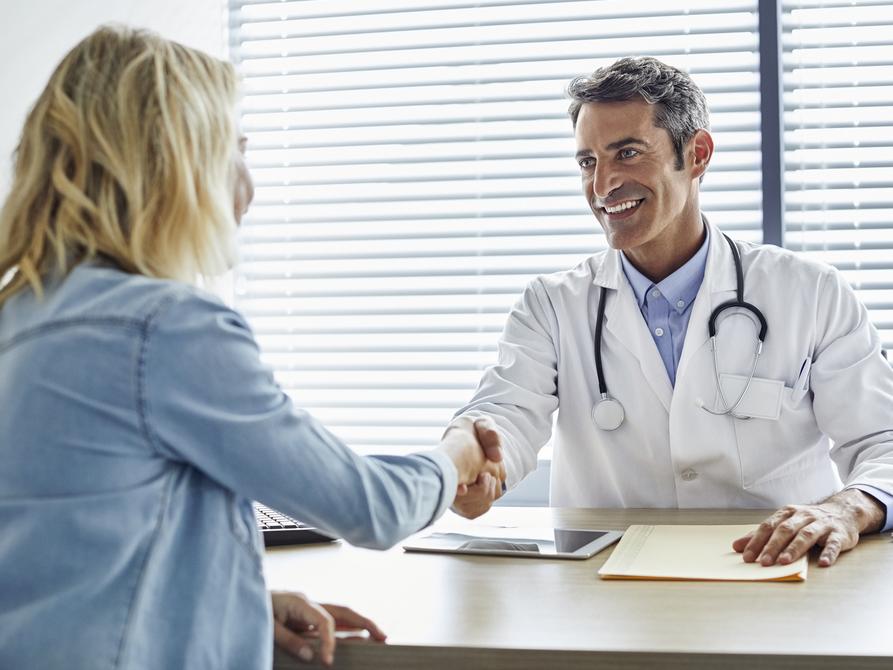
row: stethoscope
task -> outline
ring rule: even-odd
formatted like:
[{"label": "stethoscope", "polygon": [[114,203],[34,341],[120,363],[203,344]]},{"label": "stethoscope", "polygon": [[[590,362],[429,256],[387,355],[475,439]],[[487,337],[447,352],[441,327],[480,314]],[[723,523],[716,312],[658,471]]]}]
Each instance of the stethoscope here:
[{"label": "stethoscope", "polygon": [[[701,408],[710,413],[719,416],[727,415],[744,420],[751,418],[734,413],[750,387],[763,346],[767,330],[767,322],[761,311],[754,305],[743,300],[744,286],[743,270],[737,246],[727,235],[723,234],[731,249],[736,269],[736,299],[725,302],[717,306],[712,312],[708,322],[708,330],[713,356],[715,381],[723,407],[722,411],[714,411],[700,404]],[[758,320],[760,327],[754,352],[752,365],[745,386],[731,406],[727,401],[719,379],[718,370],[716,335],[717,318],[728,309],[744,309]],[[622,404],[608,393],[603,370],[601,354],[602,331],[607,291],[607,287],[601,287],[595,330],[595,358],[600,397],[592,410],[592,418],[598,428],[608,431],[617,429],[624,422],[625,412]]]}]

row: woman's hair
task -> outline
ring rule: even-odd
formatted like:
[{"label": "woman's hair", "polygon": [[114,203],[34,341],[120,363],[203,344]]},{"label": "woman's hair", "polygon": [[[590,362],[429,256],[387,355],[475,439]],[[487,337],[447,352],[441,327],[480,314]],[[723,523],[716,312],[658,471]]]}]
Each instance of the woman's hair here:
[{"label": "woman's hair", "polygon": [[40,296],[45,278],[55,272],[65,273],[77,264],[101,254],[127,272],[191,282],[224,271],[234,260],[234,230],[232,153],[237,148],[234,115],[238,81],[231,65],[147,31],[105,26],[98,29],[73,48],[61,62],[28,115],[16,150],[11,190],[0,212],[0,277],[7,281],[0,291],[0,304],[28,284]]}]

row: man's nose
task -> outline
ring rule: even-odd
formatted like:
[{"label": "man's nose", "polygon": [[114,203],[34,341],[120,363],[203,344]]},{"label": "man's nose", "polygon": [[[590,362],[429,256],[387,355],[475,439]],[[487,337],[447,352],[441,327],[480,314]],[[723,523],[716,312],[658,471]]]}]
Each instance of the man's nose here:
[{"label": "man's nose", "polygon": [[601,200],[607,199],[611,193],[621,186],[622,182],[616,170],[614,170],[608,165],[596,165],[593,180],[593,191],[595,196]]}]

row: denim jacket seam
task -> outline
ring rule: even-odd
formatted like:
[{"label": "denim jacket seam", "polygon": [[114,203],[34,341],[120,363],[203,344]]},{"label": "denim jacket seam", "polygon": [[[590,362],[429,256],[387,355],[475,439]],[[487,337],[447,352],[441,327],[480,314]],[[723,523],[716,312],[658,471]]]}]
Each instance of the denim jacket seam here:
[{"label": "denim jacket seam", "polygon": [[174,293],[169,293],[162,297],[147,316],[142,321],[140,331],[140,344],[137,365],[137,410],[141,433],[152,452],[162,457],[166,457],[151,427],[149,416],[149,404],[146,383],[146,361],[151,331],[160,313],[174,301],[183,297],[183,293],[179,291]]},{"label": "denim jacket seam", "polygon": [[175,477],[170,473],[165,484],[161,498],[153,530],[144,552],[131,587],[122,627],[121,634],[117,647],[117,652],[112,667],[119,668],[127,649],[127,645],[131,638],[130,633],[133,615],[136,609],[135,605],[141,593],[140,587],[144,580],[148,563],[154,548],[163,523],[163,519],[168,506]]},{"label": "denim jacket seam", "polygon": [[101,325],[114,324],[138,330],[142,325],[140,320],[132,317],[102,316],[93,316],[91,317],[80,317],[66,318],[35,326],[15,334],[5,342],[0,342],[0,353],[4,353],[23,342],[48,332],[61,330],[72,327],[88,325]]}]

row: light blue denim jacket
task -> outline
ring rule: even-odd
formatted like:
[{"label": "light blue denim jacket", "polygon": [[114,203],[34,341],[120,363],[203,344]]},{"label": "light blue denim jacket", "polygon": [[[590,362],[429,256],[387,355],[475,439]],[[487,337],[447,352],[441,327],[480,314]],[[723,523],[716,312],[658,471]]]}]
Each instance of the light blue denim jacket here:
[{"label": "light blue denim jacket", "polygon": [[[40,302],[29,289],[13,296],[0,310],[0,644],[0,668],[264,668],[272,667],[272,617],[261,569],[262,543],[256,530],[250,499],[258,500],[364,547],[385,548],[428,524],[448,508],[456,489],[457,473],[450,459],[437,452],[401,457],[359,457],[306,413],[295,408],[259,359],[259,350],[244,318],[214,298],[183,284],[131,275],[99,264],[80,265],[63,281],[53,282]],[[315,575],[305,575],[309,591]]]}]

